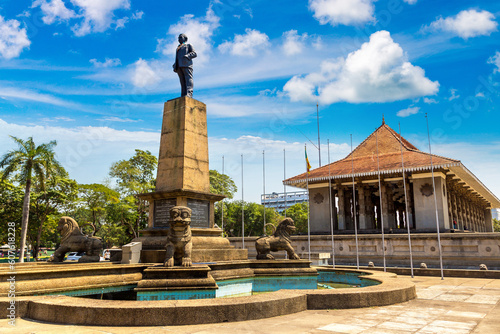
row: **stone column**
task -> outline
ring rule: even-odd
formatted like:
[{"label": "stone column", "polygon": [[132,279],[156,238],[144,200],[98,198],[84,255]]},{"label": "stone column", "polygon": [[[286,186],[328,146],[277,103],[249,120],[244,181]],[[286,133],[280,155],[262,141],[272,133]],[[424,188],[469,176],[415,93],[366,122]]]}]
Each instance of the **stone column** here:
[{"label": "stone column", "polygon": [[363,185],[358,183],[357,187],[358,193],[359,213],[359,226],[360,230],[366,230],[367,228],[367,223],[366,206],[365,189]]},{"label": "stone column", "polygon": [[337,185],[338,191],[338,229],[341,230],[345,230],[346,228],[345,199],[345,189],[343,186]]},{"label": "stone column", "polygon": [[486,232],[493,232],[493,223],[491,209],[489,208],[487,208],[483,210],[484,220],[485,224],[485,228]]},{"label": "stone column", "polygon": [[388,184],[386,184],[386,191],[387,195],[386,197],[388,214],[387,225],[390,228],[397,228],[396,221],[396,209],[393,198],[393,192],[392,187]]},{"label": "stone column", "polygon": [[333,226],[333,228],[334,230],[339,229],[338,224],[338,212],[336,204],[336,199],[337,191],[333,189],[331,190],[332,192],[332,204],[331,202],[332,208]]}]

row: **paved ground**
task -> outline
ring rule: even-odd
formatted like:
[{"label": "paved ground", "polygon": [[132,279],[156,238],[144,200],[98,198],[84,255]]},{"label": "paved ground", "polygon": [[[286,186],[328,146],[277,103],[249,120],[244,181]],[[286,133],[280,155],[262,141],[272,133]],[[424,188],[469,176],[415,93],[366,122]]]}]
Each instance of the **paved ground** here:
[{"label": "paved ground", "polygon": [[31,333],[138,333],[195,333],[199,334],[210,333],[224,334],[251,333],[368,333],[372,334],[411,333],[449,333],[456,334],[467,333],[500,334],[500,280],[486,279],[447,278],[443,279],[431,277],[416,277],[412,280],[417,284],[418,299],[412,301],[391,306],[346,310],[306,311],[289,315],[253,321],[204,325],[170,327],[101,327],[57,325],[22,319],[18,319],[15,327],[8,325],[7,320],[0,320],[0,332],[12,334]]}]

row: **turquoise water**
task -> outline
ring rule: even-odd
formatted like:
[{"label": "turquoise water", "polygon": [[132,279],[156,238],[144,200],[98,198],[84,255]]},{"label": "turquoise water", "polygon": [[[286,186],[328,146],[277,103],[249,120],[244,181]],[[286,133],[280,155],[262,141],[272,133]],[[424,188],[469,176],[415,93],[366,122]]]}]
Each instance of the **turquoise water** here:
[{"label": "turquoise water", "polygon": [[[175,300],[198,299],[223,298],[245,296],[275,291],[285,289],[305,289],[309,290],[320,289],[354,288],[380,284],[379,282],[363,277],[363,273],[356,272],[334,271],[328,271],[318,270],[318,275],[310,276],[264,276],[217,281],[218,289],[188,290],[172,290],[138,291],[136,295],[134,288],[137,286],[133,285],[100,289],[79,290],[62,293],[66,295],[87,297],[105,299],[115,299],[120,300],[124,298],[146,301],[151,300]],[[128,294],[123,294],[127,291],[131,292]]]}]

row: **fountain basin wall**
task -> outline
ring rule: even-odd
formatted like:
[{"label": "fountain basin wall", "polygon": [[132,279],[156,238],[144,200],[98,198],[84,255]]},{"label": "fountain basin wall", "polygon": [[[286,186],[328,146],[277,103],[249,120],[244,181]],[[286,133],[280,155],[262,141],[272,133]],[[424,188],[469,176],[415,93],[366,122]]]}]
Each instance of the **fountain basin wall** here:
[{"label": "fountain basin wall", "polygon": [[[416,297],[415,285],[408,279],[399,277],[391,273],[334,269],[337,271],[344,271],[370,275],[370,278],[382,284],[350,289],[300,290],[284,290],[252,296],[195,300],[155,301],[137,301],[98,300],[65,296],[40,296],[18,297],[17,302],[18,316],[25,317],[36,320],[57,323],[85,325],[120,326],[157,326],[213,323],[231,321],[243,321],[271,317],[303,311],[308,309],[351,308],[380,306],[408,301]],[[0,298],[0,307],[5,310],[9,302],[7,298]],[[331,269],[317,268],[319,272],[334,271]],[[226,277],[231,270],[227,268]]]}]

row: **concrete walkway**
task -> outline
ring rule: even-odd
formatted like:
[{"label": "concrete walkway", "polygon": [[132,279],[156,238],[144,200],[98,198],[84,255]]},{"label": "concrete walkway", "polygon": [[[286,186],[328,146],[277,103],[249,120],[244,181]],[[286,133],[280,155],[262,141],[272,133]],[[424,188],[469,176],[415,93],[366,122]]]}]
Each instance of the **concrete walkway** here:
[{"label": "concrete walkway", "polygon": [[411,333],[451,333],[456,334],[467,333],[496,334],[500,333],[500,280],[490,279],[449,278],[443,279],[432,277],[416,277],[412,280],[416,283],[418,299],[408,302],[391,306],[345,310],[306,311],[284,316],[252,321],[203,325],[171,327],[103,327],[58,325],[38,322],[25,319],[17,319],[15,327],[9,325],[7,319],[0,320],[0,332],[12,334],[31,333],[177,333],[214,333],[218,334],[257,333],[368,333],[372,334]]}]

